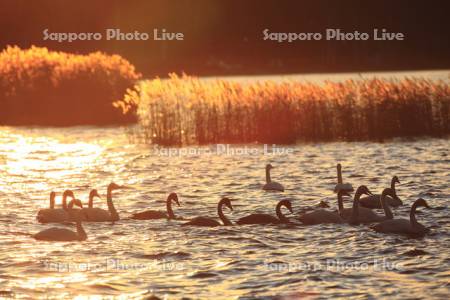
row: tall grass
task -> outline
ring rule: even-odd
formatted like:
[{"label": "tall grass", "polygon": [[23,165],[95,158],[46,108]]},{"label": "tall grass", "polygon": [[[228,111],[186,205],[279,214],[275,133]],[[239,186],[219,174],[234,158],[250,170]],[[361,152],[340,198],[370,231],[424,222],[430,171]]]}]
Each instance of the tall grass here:
[{"label": "tall grass", "polygon": [[425,79],[415,78],[400,80],[349,80],[340,83],[328,82],[321,84],[303,83],[294,81],[276,82],[270,81],[245,83],[222,80],[206,81],[184,75],[180,77],[171,73],[169,80],[158,79],[146,81],[129,90],[123,100],[116,103],[126,111],[139,106],[138,113],[144,139],[149,142],[165,145],[200,144],[211,143],[246,143],[250,142],[273,143],[293,143],[300,140],[307,141],[342,140],[378,140],[395,137],[406,137],[426,135],[442,135],[450,133],[450,88],[446,82],[432,82]]},{"label": "tall grass", "polygon": [[51,51],[46,48],[32,47],[26,50],[9,46],[0,53],[0,124],[17,125],[63,125],[123,123],[136,121],[135,108],[130,107],[129,113],[123,114],[121,110],[113,106],[113,102],[122,98],[126,90],[134,85],[140,77],[133,66],[128,61],[117,55],[108,55],[98,52],[85,55],[80,55]]}]

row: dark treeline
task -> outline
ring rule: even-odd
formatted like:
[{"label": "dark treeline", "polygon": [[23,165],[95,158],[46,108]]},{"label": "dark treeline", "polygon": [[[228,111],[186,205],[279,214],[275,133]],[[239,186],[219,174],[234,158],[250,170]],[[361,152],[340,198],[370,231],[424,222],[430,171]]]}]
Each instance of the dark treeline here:
[{"label": "dark treeline", "polygon": [[[208,0],[186,1],[55,1],[11,1],[5,0],[0,2],[0,46],[3,50],[8,45],[17,45],[25,49],[33,45],[70,52],[87,53],[98,50],[121,55],[130,61],[147,78],[155,75],[164,76],[170,72],[184,72],[197,75],[284,73],[430,69],[444,69],[450,67],[450,51],[448,1],[264,1],[214,1]],[[262,31],[267,28],[272,32],[324,32],[326,28],[339,28],[347,32],[356,30],[371,33],[374,28],[385,28],[391,32],[403,32],[407,38],[403,41],[300,41],[282,44],[272,41],[264,41]],[[43,30],[48,28],[50,32],[103,32],[107,28],[118,28],[124,32],[138,31],[152,33],[154,28],[175,32],[184,32],[184,41],[85,41],[59,43],[55,41],[43,41]]]}]

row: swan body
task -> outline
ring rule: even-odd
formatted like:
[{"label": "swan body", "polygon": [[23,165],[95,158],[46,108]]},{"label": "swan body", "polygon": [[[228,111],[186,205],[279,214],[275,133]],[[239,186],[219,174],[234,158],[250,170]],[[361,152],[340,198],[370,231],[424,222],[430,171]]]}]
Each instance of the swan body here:
[{"label": "swan body", "polygon": [[39,222],[44,222],[46,216],[50,215],[55,212],[55,200],[56,194],[53,190],[50,194],[50,201],[49,208],[39,210],[37,215],[36,217]]},{"label": "swan body", "polygon": [[384,221],[372,227],[376,232],[385,233],[401,234],[412,235],[422,235],[428,233],[430,230],[418,222],[415,217],[415,214],[417,207],[424,206],[422,207],[430,208],[425,200],[421,198],[417,199],[411,207],[410,214],[410,219],[393,219]]},{"label": "swan body", "polygon": [[[374,209],[375,208],[382,208],[381,203],[381,195],[379,194],[374,194],[376,195],[372,195],[365,197],[361,198],[360,201],[361,206],[368,208]],[[393,176],[392,180],[391,181],[391,190],[393,191],[393,195],[391,197],[387,197],[387,204],[393,207],[397,207],[401,205],[403,205],[403,203],[397,195],[396,191],[395,184],[400,182],[397,176]]]},{"label": "swan body", "polygon": [[[89,194],[88,207],[86,207],[82,208],[82,215],[83,221],[86,221],[93,220],[97,214],[102,214],[104,210],[100,208],[94,208],[94,198],[96,197],[101,198],[99,194],[98,193],[97,189],[92,189]],[[105,211],[105,215],[109,212]]]},{"label": "swan body", "polygon": [[[181,225],[184,226],[193,226],[214,227],[222,225],[216,220],[208,217],[207,217],[196,217]],[[231,200],[227,198],[222,198],[219,202],[217,208],[218,214],[224,225],[227,226],[232,225],[231,221],[228,220],[223,213],[222,208],[223,204],[231,210],[233,210],[233,208],[231,204]]]},{"label": "swan body", "polygon": [[381,198],[382,206],[385,212],[385,216],[381,216],[377,214],[370,209],[359,206],[359,199],[362,194],[373,195],[366,186],[362,185],[357,190],[355,194],[352,208],[346,209],[343,208],[343,203],[342,198],[338,198],[339,211],[342,218],[346,220],[351,224],[358,224],[362,223],[364,224],[368,223],[379,222],[389,219],[393,218],[392,212],[386,202],[386,195],[392,195],[392,190],[389,188],[383,190]]},{"label": "swan body", "polygon": [[[300,216],[299,219],[303,224],[307,225],[328,224],[332,223],[339,224],[345,222],[343,218],[337,212],[333,212],[323,209],[319,209],[312,212],[306,213]],[[342,202],[342,196],[351,196],[345,191],[341,189],[338,193],[338,199],[340,198]],[[325,202],[321,201],[318,207],[327,207]]]},{"label": "swan body", "polygon": [[239,219],[236,223],[240,225],[258,224],[265,225],[270,224],[289,223],[289,220],[283,215],[281,211],[281,207],[286,207],[292,214],[292,208],[291,204],[289,200],[282,200],[277,204],[276,209],[276,213],[277,217],[267,214],[261,214],[259,213],[250,215]]},{"label": "swan body", "polygon": [[337,166],[337,176],[338,182],[334,189],[334,192],[337,193],[342,190],[342,191],[349,192],[353,192],[354,190],[353,186],[349,183],[343,183],[342,176],[342,168],[340,163],[338,163]]},{"label": "swan body", "polygon": [[172,209],[172,201],[176,203],[179,207],[180,205],[177,194],[175,193],[170,193],[166,201],[166,208],[167,212],[153,210],[149,210],[137,213],[135,213],[129,218],[139,220],[160,219],[176,219],[176,217]]},{"label": "swan body", "polygon": [[49,241],[83,241],[87,239],[87,235],[82,226],[80,217],[76,219],[76,232],[68,229],[62,228],[57,228],[55,227],[43,230],[33,235],[36,240]]},{"label": "swan body", "polygon": [[43,223],[60,223],[69,221],[70,217],[67,211],[67,197],[74,199],[74,193],[70,190],[66,190],[63,194],[62,204],[62,208],[54,208],[55,197],[56,195],[53,191],[50,195],[50,209],[44,209],[39,211],[37,217],[38,222]]},{"label": "swan body", "polygon": [[114,206],[112,199],[112,194],[113,190],[118,189],[123,187],[112,182],[108,185],[107,192],[107,202],[108,210],[103,209],[99,208],[93,208],[93,207],[88,210],[84,211],[85,220],[89,222],[111,222],[118,221],[120,218]]},{"label": "swan body", "polygon": [[[82,222],[85,218],[83,213],[82,215],[82,210],[83,206],[81,201],[78,199],[72,199],[67,206],[66,213],[67,211],[68,217],[66,221],[67,222],[76,222],[77,218],[80,218]],[[79,209],[75,208],[74,209],[74,205],[80,207]]]},{"label": "swan body", "polygon": [[274,168],[273,167],[271,164],[267,164],[266,167],[266,183],[263,187],[263,190],[279,191],[284,192],[284,186],[279,183],[271,180],[270,174],[270,170]]},{"label": "swan body", "polygon": [[337,213],[322,209],[319,209],[309,213],[306,213],[300,216],[299,219],[303,224],[308,225],[326,224],[333,223],[337,224],[344,223],[344,221],[338,213]]}]

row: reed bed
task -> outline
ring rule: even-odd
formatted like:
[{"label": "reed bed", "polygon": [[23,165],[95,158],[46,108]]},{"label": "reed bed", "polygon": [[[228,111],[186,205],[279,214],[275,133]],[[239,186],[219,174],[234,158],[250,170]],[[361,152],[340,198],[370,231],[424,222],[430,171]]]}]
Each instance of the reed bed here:
[{"label": "reed bed", "polygon": [[128,61],[117,55],[108,55],[98,52],[82,55],[51,51],[46,48],[34,47],[27,49],[9,46],[0,53],[0,124],[13,125],[69,125],[90,124],[101,125],[115,123],[136,122],[135,108],[130,107],[128,114],[123,114],[121,110],[113,106],[114,102],[122,98],[127,89],[135,85],[140,76]]},{"label": "reed bed", "polygon": [[207,81],[185,75],[180,76],[171,73],[169,79],[155,79],[142,82],[133,89],[129,89],[123,100],[115,103],[125,111],[139,106],[138,115],[141,129],[137,134],[147,142],[163,145],[175,145],[221,143],[268,143],[287,144],[299,141],[360,140],[381,140],[394,137],[435,136],[447,135],[450,131],[450,89],[448,83],[432,81],[421,78],[409,78],[402,80],[383,80],[374,78],[369,80],[348,80],[344,82],[328,82],[317,84],[292,81],[276,82],[270,81],[246,83],[223,80]]}]

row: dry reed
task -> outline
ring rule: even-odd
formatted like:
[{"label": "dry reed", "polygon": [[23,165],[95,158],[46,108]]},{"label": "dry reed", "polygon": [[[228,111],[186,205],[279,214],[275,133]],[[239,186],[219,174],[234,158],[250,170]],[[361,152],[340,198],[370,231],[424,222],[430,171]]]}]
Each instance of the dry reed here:
[{"label": "dry reed", "polygon": [[169,79],[158,79],[142,82],[133,89],[129,89],[123,100],[115,103],[125,111],[139,106],[138,112],[141,128],[140,135],[148,142],[164,145],[202,144],[213,143],[249,143],[253,142],[285,144],[299,141],[358,140],[381,140],[386,138],[419,136],[428,135],[433,136],[450,134],[450,89],[448,83],[431,81],[422,78],[392,79],[348,80],[344,82],[326,82],[322,84],[303,83],[294,81],[276,82],[271,81],[244,83],[224,80],[206,81],[193,77],[170,74]]},{"label": "dry reed", "polygon": [[82,55],[51,51],[46,48],[33,47],[23,50],[16,46],[8,47],[0,53],[0,124],[15,125],[52,125],[105,124],[135,122],[136,117],[131,106],[128,114],[124,114],[111,104],[124,96],[125,91],[136,83],[140,76],[128,61],[117,55],[108,55],[98,52]]}]

